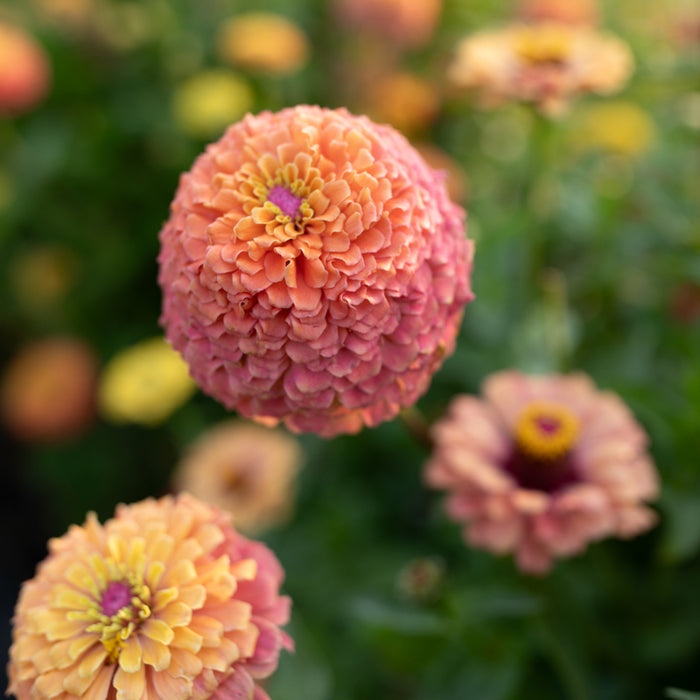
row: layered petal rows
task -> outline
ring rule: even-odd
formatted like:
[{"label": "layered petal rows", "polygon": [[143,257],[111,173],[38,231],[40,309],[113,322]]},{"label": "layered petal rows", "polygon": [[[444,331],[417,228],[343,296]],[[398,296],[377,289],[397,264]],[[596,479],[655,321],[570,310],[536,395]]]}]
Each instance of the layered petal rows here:
[{"label": "layered petal rows", "polygon": [[168,220],[162,230],[159,279],[163,292],[162,323],[173,346],[183,354],[195,379],[204,391],[244,416],[326,436],[356,431],[394,417],[403,406],[411,405],[427,388],[431,377],[454,347],[464,305],[472,298],[469,279],[474,245],[464,235],[464,212],[448,199],[444,175],[432,170],[397,131],[341,110],[299,105],[276,113],[264,112],[231,125],[219,142],[210,145],[181,179]]},{"label": "layered petal rows", "polygon": [[464,524],[464,536],[470,544],[500,553],[514,553],[519,568],[530,573],[548,572],[555,558],[571,556],[584,550],[589,542],[610,536],[633,537],[654,525],[657,515],[645,504],[658,495],[658,475],[647,451],[647,435],[617,394],[598,391],[586,375],[526,375],[516,371],[503,371],[487,377],[483,387],[483,399],[460,395],[451,402],[447,415],[433,426],[434,452],[426,467],[425,477],[428,485],[448,491],[446,509],[451,518]]},{"label": "layered petal rows", "polygon": [[284,571],[275,557],[264,545],[242,537],[230,526],[227,515],[187,495],[119,506],[114,518],[101,525],[91,513],[83,527],[72,526],[66,535],[49,541],[49,555],[39,566],[35,577],[24,583],[16,609],[9,667],[10,691],[20,700],[222,700],[236,697],[263,700],[269,698],[256,681],[267,677],[275,670],[281,648],[291,648],[291,641],[279,627],[288,621],[290,600],[278,594]]}]

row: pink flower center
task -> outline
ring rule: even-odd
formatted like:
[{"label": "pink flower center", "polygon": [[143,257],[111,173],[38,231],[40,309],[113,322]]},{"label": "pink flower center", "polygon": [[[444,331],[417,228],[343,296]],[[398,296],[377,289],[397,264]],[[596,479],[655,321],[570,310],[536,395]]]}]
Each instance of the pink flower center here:
[{"label": "pink flower center", "polygon": [[275,185],[268,191],[267,199],[274,204],[287,216],[293,219],[299,214],[299,209],[302,202],[302,198],[295,195],[286,188],[280,185]]},{"label": "pink flower center", "polygon": [[556,431],[560,429],[561,423],[558,419],[552,416],[541,415],[534,419],[538,429],[545,434],[551,434],[556,433]]},{"label": "pink flower center", "polygon": [[125,607],[129,606],[132,598],[132,593],[131,588],[127,583],[119,581],[111,581],[108,585],[102,595],[100,605],[104,614],[111,617]]}]

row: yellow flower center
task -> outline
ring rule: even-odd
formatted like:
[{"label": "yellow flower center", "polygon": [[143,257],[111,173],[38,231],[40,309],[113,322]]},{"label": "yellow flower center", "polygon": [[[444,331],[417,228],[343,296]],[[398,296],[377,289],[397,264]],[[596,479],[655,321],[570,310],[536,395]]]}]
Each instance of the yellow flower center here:
[{"label": "yellow flower center", "polygon": [[143,581],[142,576],[131,571],[122,563],[117,563],[109,556],[101,561],[102,566],[94,567],[101,584],[97,589],[97,593],[85,610],[68,613],[68,618],[88,621],[92,623],[86,628],[88,632],[97,632],[100,636],[100,640],[108,652],[109,662],[116,662],[126,641],[151,614],[151,591]]},{"label": "yellow flower center", "polygon": [[524,455],[539,461],[548,461],[555,460],[564,456],[571,450],[579,434],[579,422],[576,416],[566,407],[558,403],[546,401],[532,401],[522,410],[515,427],[515,438],[518,446]]},{"label": "yellow flower center", "polygon": [[568,58],[571,52],[571,40],[569,34],[556,27],[525,27],[515,36],[515,51],[522,60],[534,64],[553,64],[564,63]]}]

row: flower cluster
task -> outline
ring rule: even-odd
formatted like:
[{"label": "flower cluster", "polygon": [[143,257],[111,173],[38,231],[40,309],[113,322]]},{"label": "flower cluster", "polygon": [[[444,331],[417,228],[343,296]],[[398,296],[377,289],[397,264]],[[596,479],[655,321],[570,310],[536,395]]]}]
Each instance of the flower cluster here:
[{"label": "flower cluster", "polygon": [[288,636],[279,627],[288,621],[290,600],[278,594],[283,572],[276,558],[265,546],[237,534],[223,513],[189,496],[183,495],[118,507],[115,517],[101,525],[91,513],[83,527],[72,526],[66,535],[49,541],[49,556],[40,565],[34,578],[24,583],[16,609],[9,667],[10,691],[20,700],[61,700],[118,698],[122,700],[229,700],[233,698],[270,699],[257,683],[275,671],[281,649],[293,646]]},{"label": "flower cluster", "polygon": [[469,543],[501,553],[514,552],[520,569],[532,573],[545,573],[555,557],[571,556],[583,550],[588,542],[610,536],[632,537],[654,525],[655,513],[643,503],[658,495],[657,474],[646,450],[647,436],[617,395],[598,391],[584,374],[531,376],[514,371],[506,371],[489,376],[483,386],[483,399],[461,395],[452,401],[447,415],[433,426],[435,449],[424,474],[428,485],[449,491],[446,510],[454,520],[466,523],[465,536]]},{"label": "flower cluster", "polygon": [[210,145],[180,182],[170,217],[161,232],[160,281],[163,292],[162,323],[173,346],[182,353],[201,389],[241,415],[273,423],[283,420],[291,430],[316,432],[325,436],[356,431],[394,417],[402,407],[412,405],[427,388],[431,377],[454,347],[464,305],[472,298],[469,281],[474,246],[465,236],[463,211],[448,199],[444,174],[433,171],[397,131],[340,109],[301,106],[249,116],[229,128],[219,142]]}]

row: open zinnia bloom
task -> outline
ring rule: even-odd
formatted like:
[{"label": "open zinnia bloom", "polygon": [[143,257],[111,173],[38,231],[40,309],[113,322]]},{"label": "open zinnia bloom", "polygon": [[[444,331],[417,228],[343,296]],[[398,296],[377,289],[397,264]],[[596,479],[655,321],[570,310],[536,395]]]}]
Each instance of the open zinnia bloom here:
[{"label": "open zinnia bloom", "polygon": [[232,528],[225,514],[185,494],[176,498],[150,499],[130,506],[119,505],[115,517],[101,525],[91,513],[83,526],[72,526],[64,536],[49,541],[49,556],[40,564],[34,578],[24,583],[16,609],[9,667],[10,691],[20,700],[230,700],[234,698],[270,699],[258,683],[276,669],[280,650],[293,645],[279,626],[288,622],[290,600],[278,594],[283,572],[275,556],[264,545],[244,538]]},{"label": "open zinnia bloom", "polygon": [[477,90],[485,107],[509,100],[533,102],[541,112],[550,115],[559,115],[571,99],[579,94],[590,93],[605,95],[617,92],[624,86],[633,69],[633,57],[627,44],[619,38],[587,28],[552,22],[531,24],[513,24],[500,29],[485,31],[467,37],[458,44],[455,57],[449,70],[449,77],[456,87]]},{"label": "open zinnia bloom", "polygon": [[303,106],[245,117],[208,148],[181,179],[169,219],[161,231],[160,280],[164,299],[161,321],[173,346],[182,353],[201,389],[243,415],[272,424],[283,420],[290,429],[329,436],[376,425],[417,400],[454,346],[464,306],[471,299],[470,280],[473,245],[465,236],[463,210],[449,200],[444,174],[434,171],[397,131],[346,111]]},{"label": "open zinnia bloom", "polygon": [[589,542],[610,536],[632,537],[650,528],[657,521],[654,511],[644,504],[658,495],[657,473],[647,451],[647,436],[618,395],[599,391],[584,374],[534,376],[506,370],[488,377],[483,386],[483,399],[461,395],[451,402],[447,415],[433,426],[435,449],[424,474],[429,486],[448,490],[447,511],[452,519],[465,523],[465,538],[470,544],[499,553],[514,552],[519,568],[530,573],[546,573],[554,558],[571,556],[584,550]]},{"label": "open zinnia bloom", "polygon": [[302,455],[298,439],[279,429],[273,429],[240,420],[230,420],[219,424],[202,434],[190,447],[177,468],[173,478],[175,488],[189,493],[232,514],[235,527],[244,533],[251,534],[287,521],[293,511],[295,486]]}]

